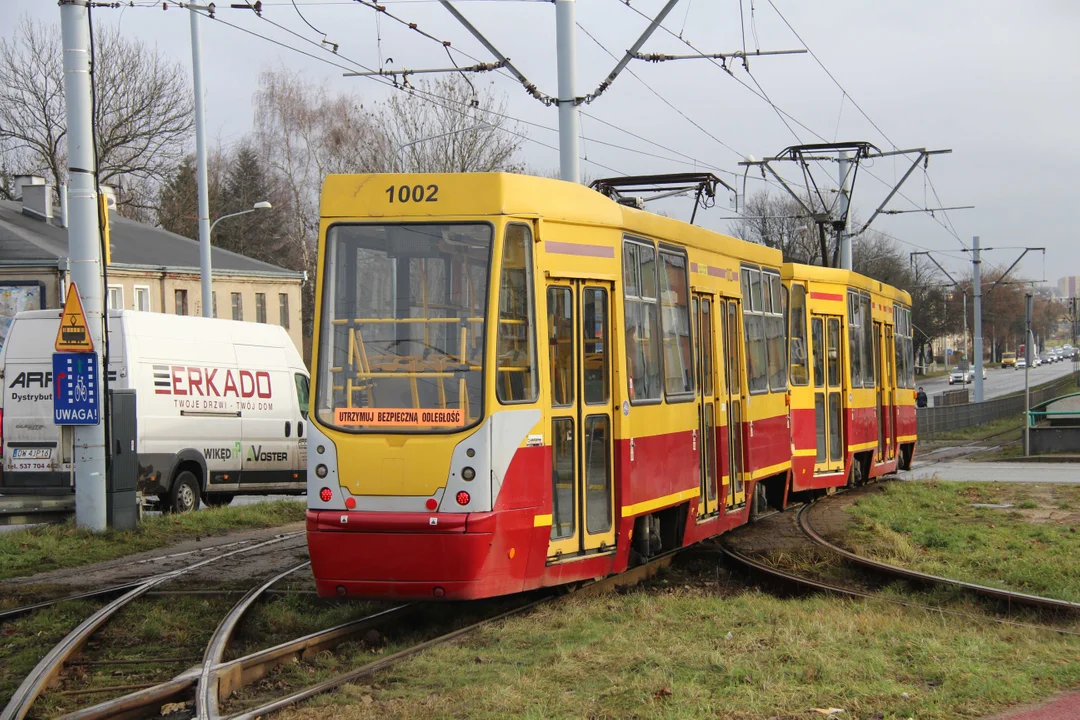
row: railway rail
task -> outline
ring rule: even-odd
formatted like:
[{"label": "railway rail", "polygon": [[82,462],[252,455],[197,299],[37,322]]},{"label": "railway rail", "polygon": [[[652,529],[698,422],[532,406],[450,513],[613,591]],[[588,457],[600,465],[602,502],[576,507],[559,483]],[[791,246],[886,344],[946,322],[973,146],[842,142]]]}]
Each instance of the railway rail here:
[{"label": "railway rail", "polygon": [[[54,598],[0,611],[0,622],[8,621],[65,602],[118,595],[130,590],[155,577],[166,575],[173,571],[166,571],[143,578],[110,586]],[[168,561],[195,554],[249,545],[257,540],[241,540],[213,546],[146,558],[110,565],[110,569],[115,569]],[[150,591],[147,595],[153,595],[155,591]],[[290,536],[295,536],[303,533],[295,533]]]},{"label": "railway rail", "polygon": [[1059,611],[1080,612],[1080,603],[1039,596],[986,586],[920,572],[864,557],[840,547],[822,537],[813,527],[809,518],[809,512],[817,503],[810,503],[800,508],[797,518],[799,528],[807,537],[817,544],[835,553],[852,564],[894,577],[922,584],[954,588],[970,594],[1005,602],[1010,609],[1014,605]]},{"label": "railway rail", "polygon": [[1080,632],[1055,626],[1021,622],[989,616],[978,616],[963,612],[946,609],[941,607],[886,597],[878,593],[866,591],[813,579],[777,568],[747,555],[718,541],[716,549],[733,562],[753,572],[803,589],[856,599],[877,600],[904,607],[917,609],[937,614],[988,621],[1005,625],[1043,630],[1061,634],[1080,637]]},{"label": "railway rail", "polygon": [[[22,720],[45,688],[58,676],[69,659],[83,647],[92,635],[113,617],[118,611],[156,587],[192,571],[234,556],[274,545],[304,535],[302,531],[280,535],[271,539],[231,550],[172,571],[164,572],[138,582],[92,614],[69,633],[46,654],[15,691],[5,708],[0,713],[0,720]],[[54,603],[40,603],[33,607],[47,606]],[[116,587],[107,590],[119,592]]]},{"label": "railway rail", "polygon": [[617,575],[581,584],[568,593],[547,595],[416,644],[316,684],[276,698],[265,699],[256,706],[230,715],[223,715],[220,704],[239,690],[265,677],[276,668],[294,660],[307,659],[377,628],[384,628],[416,612],[420,603],[408,603],[270,647],[233,660],[224,660],[228,644],[245,613],[279,581],[308,563],[293,566],[269,579],[247,593],[220,622],[207,646],[202,663],[185,671],[168,681],[67,714],[62,720],[104,720],[108,718],[147,718],[159,716],[163,704],[195,701],[195,716],[201,720],[214,720],[262,717],[346,683],[366,677],[430,648],[460,639],[484,627],[527,612],[567,595],[577,596],[606,592],[617,587],[635,584],[649,578],[672,561],[677,550],[657,557],[650,562]]}]

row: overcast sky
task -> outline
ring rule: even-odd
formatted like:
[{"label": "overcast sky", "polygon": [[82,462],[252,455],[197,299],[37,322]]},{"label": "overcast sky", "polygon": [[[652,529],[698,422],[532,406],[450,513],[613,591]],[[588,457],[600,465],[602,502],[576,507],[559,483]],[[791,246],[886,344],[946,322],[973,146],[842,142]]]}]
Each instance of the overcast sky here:
[{"label": "overcast sky", "polygon": [[[705,59],[653,64],[635,61],[601,98],[584,108],[582,124],[586,157],[581,169],[590,176],[684,171],[695,169],[687,155],[732,182],[742,156],[768,157],[797,142],[866,140],[882,148],[951,148],[954,153],[931,158],[929,174],[941,202],[918,170],[888,208],[975,205],[975,209],[949,212],[948,218],[965,245],[978,234],[984,247],[1046,246],[1019,266],[1026,277],[1055,283],[1061,275],[1080,274],[1074,175],[1080,160],[1076,115],[1080,108],[1080,3],[1058,0],[1029,4],[991,0],[894,2],[771,0],[742,0],[742,24],[739,0],[681,0],[652,38],[642,51],[685,54],[693,51],[674,36],[679,34],[702,52],[730,52],[745,47],[772,50],[805,47],[783,21],[780,12],[848,94],[847,98],[810,54],[752,59],[752,76],[736,65],[733,78]],[[364,6],[344,0],[296,0],[307,21],[341,46],[337,58],[271,25],[270,20],[308,39],[321,40],[287,0],[264,1],[264,19],[218,2],[221,19],[343,65],[406,67],[445,67],[449,61],[442,47]],[[341,70],[214,21],[201,23],[207,123],[214,140],[229,145],[251,128],[251,98],[261,69],[283,65],[372,103],[394,92],[373,79],[341,78]],[[458,0],[455,4],[542,92],[557,95],[554,4],[540,1]],[[640,35],[648,20],[664,5],[659,0],[580,0],[576,13],[581,27],[618,56]],[[532,140],[523,149],[530,168],[558,168],[557,137],[557,110],[531,99],[512,78],[494,73],[472,77],[508,96],[510,114],[533,125],[518,126]],[[95,9],[95,23],[119,23],[122,32],[157,46],[171,58],[191,63],[188,11],[156,8]],[[944,218],[915,213],[878,217],[873,226],[913,245],[941,252],[945,267],[963,273],[961,242],[942,226]],[[485,62],[491,55],[434,0],[380,0],[393,13]],[[867,218],[909,164],[901,159],[878,159],[859,179],[854,198],[855,212]],[[593,92],[615,63],[585,32],[578,33],[577,94]],[[57,4],[40,0],[0,1],[0,32],[7,34],[21,14],[59,23]],[[726,231],[731,210],[724,201],[698,218],[706,226]],[[755,80],[773,102],[819,136],[788,119],[794,135],[769,104],[738,83],[755,87]],[[1018,252],[1004,249],[986,254],[989,264],[1009,265]],[[629,150],[599,145],[590,139],[621,145]],[[459,65],[473,62],[455,52]],[[610,126],[644,137],[647,143]],[[878,129],[852,103],[858,103]]]}]

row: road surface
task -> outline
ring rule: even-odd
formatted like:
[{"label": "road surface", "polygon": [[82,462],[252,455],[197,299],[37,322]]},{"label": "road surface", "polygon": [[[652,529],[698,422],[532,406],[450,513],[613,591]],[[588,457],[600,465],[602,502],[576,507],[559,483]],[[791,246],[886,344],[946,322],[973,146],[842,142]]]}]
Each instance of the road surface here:
[{"label": "road surface", "polygon": [[[1024,370],[986,368],[986,378],[984,382],[984,399],[986,400],[1024,390]],[[1074,370],[1071,359],[1041,366],[1029,370],[1031,388],[1069,374]],[[934,405],[935,396],[949,389],[961,389],[962,385],[949,386],[947,376],[924,380],[916,379],[916,386],[924,389],[927,394],[930,406]],[[974,382],[966,385],[974,400]]]}]

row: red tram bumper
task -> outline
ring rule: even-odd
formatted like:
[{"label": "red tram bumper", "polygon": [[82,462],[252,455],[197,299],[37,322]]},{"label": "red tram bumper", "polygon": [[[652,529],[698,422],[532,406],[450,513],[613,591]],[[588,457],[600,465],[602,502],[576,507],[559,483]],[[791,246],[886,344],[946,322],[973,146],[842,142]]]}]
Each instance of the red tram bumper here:
[{"label": "red tram bumper", "polygon": [[326,511],[307,510],[307,539],[317,591],[320,596],[388,598],[422,600],[470,600],[522,591],[534,513],[531,509],[523,512],[453,514]]}]

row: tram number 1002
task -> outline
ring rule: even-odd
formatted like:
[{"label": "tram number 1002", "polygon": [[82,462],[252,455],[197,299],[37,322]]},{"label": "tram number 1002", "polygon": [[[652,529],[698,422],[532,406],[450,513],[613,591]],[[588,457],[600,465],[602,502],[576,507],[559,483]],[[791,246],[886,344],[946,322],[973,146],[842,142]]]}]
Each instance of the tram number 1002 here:
[{"label": "tram number 1002", "polygon": [[398,202],[401,203],[438,202],[437,194],[439,190],[437,185],[432,184],[425,186],[421,185],[409,186],[405,185],[397,186],[392,185],[386,188],[390,203]]}]

